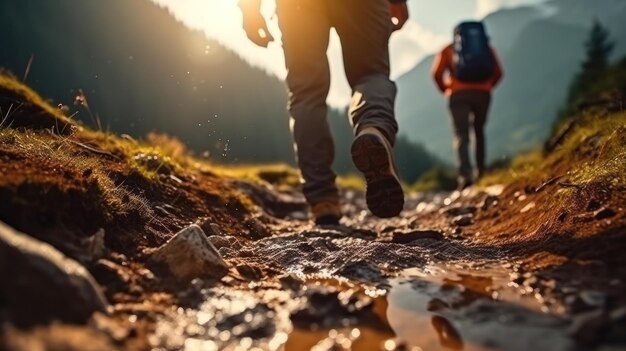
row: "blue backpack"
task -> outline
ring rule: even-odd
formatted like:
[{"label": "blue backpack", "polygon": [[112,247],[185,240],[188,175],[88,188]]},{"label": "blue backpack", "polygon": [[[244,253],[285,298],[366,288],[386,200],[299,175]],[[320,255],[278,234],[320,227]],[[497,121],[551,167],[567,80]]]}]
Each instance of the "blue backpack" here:
[{"label": "blue backpack", "polygon": [[484,26],[482,22],[463,22],[456,27],[454,33],[454,65],[455,63],[454,75],[458,80],[466,82],[486,82],[492,75],[495,68],[495,59],[489,44],[489,40]]}]

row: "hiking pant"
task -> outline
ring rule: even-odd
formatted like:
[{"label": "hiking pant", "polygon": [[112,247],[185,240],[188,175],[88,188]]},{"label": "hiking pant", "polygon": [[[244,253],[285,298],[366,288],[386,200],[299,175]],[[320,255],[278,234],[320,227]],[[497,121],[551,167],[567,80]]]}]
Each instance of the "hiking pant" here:
[{"label": "hiking pant", "polygon": [[472,167],[469,154],[469,143],[470,139],[469,135],[470,127],[473,127],[475,142],[475,146],[476,168],[478,175],[483,175],[485,167],[485,143],[484,126],[487,118],[491,97],[490,92],[484,91],[468,91],[454,92],[449,99],[449,107],[452,117],[455,135],[454,146],[457,156],[459,171],[459,175],[472,180]]},{"label": "hiking pant", "polygon": [[353,93],[349,116],[355,133],[366,127],[375,127],[382,131],[393,145],[398,128],[394,117],[395,85],[389,78],[389,55],[388,42],[392,29],[388,0],[277,0],[277,11],[288,73],[286,80],[289,91],[289,106],[291,128],[294,139],[296,155],[303,179],[303,193],[309,203],[314,204],[323,201],[338,201],[338,192],[335,182],[336,176],[332,169],[334,157],[334,145],[327,120],[328,109],[326,101],[330,85],[330,71],[327,57],[330,29],[334,27],[341,41],[346,76]]}]

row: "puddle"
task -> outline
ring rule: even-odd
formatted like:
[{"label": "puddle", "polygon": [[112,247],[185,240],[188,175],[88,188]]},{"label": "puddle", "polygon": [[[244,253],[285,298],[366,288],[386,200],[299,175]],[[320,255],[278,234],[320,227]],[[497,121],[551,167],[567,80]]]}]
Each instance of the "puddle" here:
[{"label": "puddle", "polygon": [[391,287],[387,296],[388,306],[386,314],[389,325],[396,336],[397,342],[415,350],[465,350],[472,351],[495,350],[569,350],[573,346],[565,330],[567,324],[559,317],[543,312],[545,308],[542,300],[531,294],[521,294],[519,287],[511,285],[508,271],[497,266],[483,265],[479,267],[468,268],[460,265],[452,266],[443,266],[431,265],[424,268],[414,268],[404,271],[401,276],[391,281]]},{"label": "puddle", "polygon": [[159,321],[150,341],[154,350],[250,350],[254,349],[295,351],[300,350],[399,350],[426,351],[451,350],[485,351],[494,350],[570,350],[575,346],[566,333],[568,323],[563,319],[546,311],[544,302],[534,294],[525,293],[525,288],[511,284],[510,266],[504,267],[499,263],[438,265],[434,264],[405,270],[397,277],[374,286],[369,286],[324,274],[307,276],[303,285],[292,290],[283,288],[242,290],[235,288],[201,289],[201,303],[190,309],[178,308]]},{"label": "puddle", "polygon": [[[342,328],[293,329],[284,349],[289,351],[300,350],[399,350],[426,351],[451,350],[485,351],[494,350],[570,350],[575,346],[566,333],[568,323],[559,317],[546,312],[544,301],[533,294],[526,293],[525,288],[511,283],[510,270],[496,263],[466,266],[461,264],[451,265],[429,265],[425,267],[407,269],[398,277],[390,280],[386,291],[362,289],[361,293],[372,297],[369,309],[377,319],[378,325],[365,325],[361,317],[356,323]],[[356,285],[337,280],[325,279],[307,281],[310,285],[346,289],[358,289]]]}]

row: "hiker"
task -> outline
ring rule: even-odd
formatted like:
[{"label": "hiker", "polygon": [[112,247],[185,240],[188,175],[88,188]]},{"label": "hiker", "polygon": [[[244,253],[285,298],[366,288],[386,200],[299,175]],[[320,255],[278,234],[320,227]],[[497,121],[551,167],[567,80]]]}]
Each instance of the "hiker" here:
[{"label": "hiker", "polygon": [[[458,25],[454,31],[454,41],[440,52],[434,62],[432,71],[434,79],[440,91],[448,97],[455,135],[454,145],[457,156],[458,166],[458,174],[457,183],[459,191],[470,186],[485,173],[485,143],[484,126],[486,121],[491,100],[491,91],[501,80],[503,73],[500,62],[494,49],[490,46],[488,37],[484,26],[481,22],[465,22]],[[469,127],[474,127],[476,168],[473,172],[469,152]]]},{"label": "hiker", "polygon": [[[396,86],[389,78],[390,68],[388,43],[391,33],[401,28],[408,19],[406,0],[277,0],[276,8],[288,74],[286,80],[289,92],[289,110],[297,160],[303,179],[303,192],[317,224],[322,225],[338,224],[342,216],[338,191],[335,181],[336,176],[332,168],[334,156],[334,144],[327,120],[328,109],[326,101],[330,85],[330,74],[327,53],[330,29],[334,27],[341,41],[346,76],[353,92],[349,115],[355,134],[350,153],[356,166],[364,174],[367,184],[366,196],[368,207],[374,215],[383,218],[398,216],[404,204],[403,192],[396,173],[393,157],[393,146],[398,128],[394,113]],[[243,26],[249,39],[260,47],[266,47],[273,38],[260,11],[261,0],[239,0],[243,15]]]}]

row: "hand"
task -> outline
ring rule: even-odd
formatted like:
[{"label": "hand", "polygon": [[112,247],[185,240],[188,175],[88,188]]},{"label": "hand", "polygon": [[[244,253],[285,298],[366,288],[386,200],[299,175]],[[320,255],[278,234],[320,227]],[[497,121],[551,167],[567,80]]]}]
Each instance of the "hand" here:
[{"label": "hand", "polygon": [[409,13],[408,8],[406,2],[399,3],[391,3],[390,8],[391,20],[393,24],[393,30],[396,31],[402,28],[409,18]]},{"label": "hand", "polygon": [[269,30],[265,19],[261,13],[260,8],[260,1],[254,1],[246,3],[243,0],[240,4],[243,16],[243,27],[249,40],[250,40],[258,46],[266,48],[274,39]]}]

